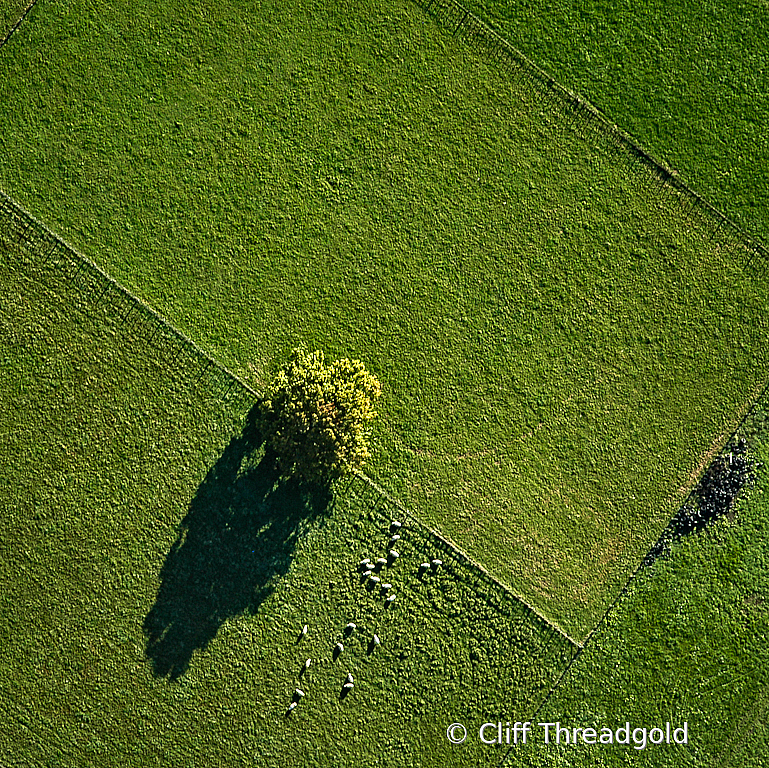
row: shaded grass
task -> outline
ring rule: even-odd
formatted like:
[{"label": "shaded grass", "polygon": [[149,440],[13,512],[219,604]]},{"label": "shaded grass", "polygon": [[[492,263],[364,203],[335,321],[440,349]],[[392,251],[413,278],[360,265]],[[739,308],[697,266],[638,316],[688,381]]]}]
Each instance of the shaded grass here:
[{"label": "shaded grass", "polygon": [[[0,472],[0,635],[0,761],[5,766],[204,765],[343,765],[381,754],[392,767],[425,764],[437,756],[448,765],[484,764],[486,755],[473,746],[459,752],[448,749],[444,729],[462,714],[477,717],[506,699],[527,710],[541,700],[574,650],[572,645],[498,588],[444,555],[445,568],[428,581],[416,578],[417,564],[437,550],[425,531],[404,525],[401,559],[388,573],[399,600],[387,611],[381,598],[362,585],[354,567],[365,548],[371,556],[387,547],[389,520],[353,485],[333,508],[309,489],[278,483],[257,449],[243,413],[216,403],[180,372],[173,378],[140,341],[135,343],[105,307],[96,307],[52,272],[33,268],[26,258],[2,246],[0,262],[0,320],[4,373],[0,383],[0,434],[4,459]],[[350,619],[359,625],[336,664],[330,652]],[[284,714],[297,685],[308,694],[293,719]],[[348,671],[356,676],[355,692],[342,701],[338,693]],[[368,642],[376,631],[383,645],[370,654]],[[302,624],[312,627],[304,643],[296,644]],[[304,678],[298,674],[308,655],[314,662]]]},{"label": "shaded grass", "polygon": [[766,563],[769,550],[769,418],[761,408],[746,429],[761,465],[757,485],[738,505],[735,521],[724,518],[703,532],[690,535],[674,545],[671,555],[642,571],[605,626],[589,644],[538,718],[540,722],[553,721],[585,727],[607,725],[615,729],[628,721],[649,728],[688,721],[689,745],[649,747],[642,751],[632,748],[538,746],[511,760],[511,764],[560,766],[614,765],[665,766],[712,765],[724,766],[765,765],[769,755],[766,724],[769,707],[769,574]]},{"label": "shaded grass", "polygon": [[643,146],[676,170],[690,186],[749,232],[765,242],[769,236],[766,223],[769,211],[769,141],[763,127],[769,119],[766,41],[769,37],[769,23],[765,3],[724,0],[705,6],[689,0],[603,3],[591,1],[578,3],[525,0],[469,0],[463,4],[492,24],[503,36],[563,84],[587,98],[623,129],[630,132]]},{"label": "shaded grass", "polygon": [[524,91],[513,88],[409,4],[216,6],[201,2],[92,9],[88,4],[50,4],[1,64],[0,93],[13,107],[1,115],[0,184],[256,387],[265,382],[295,344],[362,359],[384,384],[372,472],[390,491],[574,636],[584,636],[655,539],[709,457],[760,389],[769,352],[763,288],[746,283],[733,254],[710,242],[604,146],[572,134]]}]

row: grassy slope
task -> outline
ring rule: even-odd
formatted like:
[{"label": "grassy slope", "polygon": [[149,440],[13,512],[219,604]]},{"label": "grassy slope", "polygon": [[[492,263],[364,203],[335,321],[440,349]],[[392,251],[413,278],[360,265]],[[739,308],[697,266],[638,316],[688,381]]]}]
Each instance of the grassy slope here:
[{"label": "grassy slope", "polygon": [[[210,400],[182,375],[175,380],[102,309],[91,315],[90,303],[1,250],[0,334],[4,374],[0,383],[0,434],[4,459],[0,472],[0,762],[5,766],[102,766],[271,765],[353,765],[381,753],[390,766],[424,765],[435,755],[448,765],[482,764],[486,755],[475,746],[456,754],[447,748],[444,728],[462,714],[478,719],[505,700],[531,711],[568,660],[571,646],[537,618],[438,549],[426,533],[405,524],[398,566],[388,573],[399,600],[391,611],[360,583],[353,569],[364,553],[374,557],[386,547],[388,522],[352,487],[336,510],[311,522],[307,498],[290,487],[273,487],[273,478],[255,458],[248,459],[238,416]],[[426,583],[416,578],[417,564],[435,553],[443,556],[446,568]],[[330,651],[351,618],[360,626],[337,664],[331,662]],[[294,719],[283,717],[292,692],[300,684],[308,695]],[[342,703],[337,696],[348,670],[356,677],[355,693]],[[365,642],[376,631],[383,646],[367,656]],[[312,628],[303,646],[296,645],[297,630],[307,621]],[[315,661],[302,682],[296,675],[308,655]]]},{"label": "grassy slope", "polygon": [[532,0],[468,0],[464,4],[489,21],[501,34],[565,85],[590,99],[614,122],[635,136],[643,146],[664,160],[704,197],[765,243],[769,237],[769,139],[764,128],[769,118],[769,62],[766,51],[769,27],[765,3],[755,0],[723,0],[705,5],[685,0],[605,3],[594,0],[579,3]]},{"label": "grassy slope", "polygon": [[756,489],[740,504],[736,522],[724,520],[704,534],[692,536],[676,546],[670,559],[659,560],[650,570],[641,572],[632,589],[567,676],[562,686],[540,715],[539,722],[555,721],[584,726],[605,724],[615,728],[629,720],[640,728],[689,721],[690,746],[613,750],[607,747],[540,748],[529,750],[522,764],[572,767],[627,765],[673,767],[694,765],[765,766],[769,757],[767,715],[769,704],[769,421],[763,412],[757,420],[760,430],[754,439],[755,453],[763,464]]},{"label": "grassy slope", "polygon": [[752,398],[767,361],[765,298],[746,284],[731,258],[690,231],[673,206],[662,204],[604,150],[562,128],[409,5],[274,4],[260,7],[210,4],[105,6],[48,2],[0,57],[0,98],[13,107],[1,115],[0,184],[229,365],[259,384],[297,342],[364,359],[385,384],[373,471],[396,495],[576,636],[586,632],[659,531],[708,452],[735,424],[735,416]]}]

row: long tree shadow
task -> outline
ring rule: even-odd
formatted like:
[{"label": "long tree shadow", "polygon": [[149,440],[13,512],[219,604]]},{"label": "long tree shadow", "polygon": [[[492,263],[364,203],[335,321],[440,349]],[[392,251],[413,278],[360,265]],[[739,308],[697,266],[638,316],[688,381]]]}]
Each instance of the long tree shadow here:
[{"label": "long tree shadow", "polygon": [[234,437],[198,489],[180,526],[177,539],[168,554],[161,572],[161,583],[154,606],[145,619],[146,651],[156,676],[176,679],[188,669],[194,651],[205,648],[227,617],[254,612],[272,591],[278,579],[287,573],[302,524],[328,509],[331,498],[330,489],[279,478],[273,459],[262,450],[253,424],[250,420],[240,436]]}]

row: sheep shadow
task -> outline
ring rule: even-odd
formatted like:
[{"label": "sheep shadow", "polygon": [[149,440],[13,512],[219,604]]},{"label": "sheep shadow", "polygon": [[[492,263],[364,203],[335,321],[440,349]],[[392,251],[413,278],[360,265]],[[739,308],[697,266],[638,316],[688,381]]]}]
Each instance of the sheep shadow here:
[{"label": "sheep shadow", "polygon": [[224,621],[239,614],[255,613],[290,567],[297,539],[306,524],[330,507],[331,489],[280,477],[274,457],[265,452],[251,419],[241,434],[233,438],[197,490],[162,568],[156,601],[145,619],[146,652],[155,676],[177,679],[188,670],[193,652],[206,648]]}]

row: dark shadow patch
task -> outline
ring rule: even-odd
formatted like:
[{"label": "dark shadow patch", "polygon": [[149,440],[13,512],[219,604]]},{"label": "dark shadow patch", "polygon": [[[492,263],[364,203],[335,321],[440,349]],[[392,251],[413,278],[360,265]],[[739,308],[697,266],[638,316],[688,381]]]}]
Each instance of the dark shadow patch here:
[{"label": "dark shadow patch", "polygon": [[251,417],[241,435],[232,440],[198,489],[179,528],[177,539],[168,554],[160,575],[161,583],[154,605],[145,619],[146,653],[156,676],[176,679],[188,669],[193,653],[206,647],[226,619],[237,615],[255,612],[290,566],[297,539],[304,525],[329,508],[331,500],[331,489],[279,477],[274,458],[263,452]]},{"label": "dark shadow patch", "polygon": [[725,451],[712,462],[687,501],[671,520],[667,527],[644,561],[644,565],[650,565],[658,558],[668,554],[672,545],[683,537],[702,530],[724,515],[734,520],[734,503],[743,489],[752,485],[755,479],[755,462],[750,454],[747,442],[743,437],[728,446]]}]

